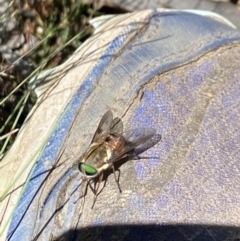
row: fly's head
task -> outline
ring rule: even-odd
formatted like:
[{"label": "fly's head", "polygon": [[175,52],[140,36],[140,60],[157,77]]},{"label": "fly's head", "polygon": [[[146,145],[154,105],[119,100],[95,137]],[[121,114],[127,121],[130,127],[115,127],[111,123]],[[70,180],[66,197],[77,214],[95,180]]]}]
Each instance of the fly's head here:
[{"label": "fly's head", "polygon": [[107,147],[105,143],[104,142],[100,144],[98,143],[92,143],[80,159],[78,166],[79,171],[83,174],[82,175],[90,179],[97,177],[103,170],[108,168],[106,166],[108,157],[110,154]]}]

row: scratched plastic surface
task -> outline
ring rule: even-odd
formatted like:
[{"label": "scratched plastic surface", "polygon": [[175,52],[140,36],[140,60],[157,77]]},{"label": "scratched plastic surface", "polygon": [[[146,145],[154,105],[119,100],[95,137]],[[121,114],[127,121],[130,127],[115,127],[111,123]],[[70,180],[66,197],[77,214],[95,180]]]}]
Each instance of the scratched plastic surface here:
[{"label": "scratched plastic surface", "polygon": [[[240,150],[239,98],[240,92],[240,33],[228,26],[206,17],[181,12],[163,13],[153,12],[140,32],[136,30],[136,36],[127,44],[121,35],[112,42],[86,78],[69,104],[69,108],[51,137],[36,167],[32,178],[14,214],[8,233],[8,240],[165,240],[236,240],[240,232],[238,228],[240,224],[240,164],[239,160]],[[123,191],[120,195],[112,173],[108,177],[106,186],[99,196],[92,211],[93,194],[89,189],[85,199],[78,199],[83,189],[79,172],[72,167],[72,161],[67,158],[75,152],[82,153],[88,145],[101,117],[110,108],[116,116],[121,116],[126,129],[153,127],[164,137],[157,145],[143,153],[148,159],[130,161],[121,166],[120,183]],[[68,132],[72,134],[65,139],[64,154],[59,157],[59,151]],[[56,159],[63,164],[49,171]],[[122,52],[115,56],[115,50],[122,46]],[[131,24],[132,29],[138,25]]]}]

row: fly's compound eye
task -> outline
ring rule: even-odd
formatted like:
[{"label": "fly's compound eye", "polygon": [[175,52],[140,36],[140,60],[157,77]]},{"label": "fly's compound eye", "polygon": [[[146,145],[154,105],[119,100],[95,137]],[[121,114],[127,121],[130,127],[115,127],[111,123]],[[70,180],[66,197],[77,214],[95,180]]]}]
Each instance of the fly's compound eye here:
[{"label": "fly's compound eye", "polygon": [[79,163],[79,166],[78,167],[80,171],[82,174],[87,176],[92,177],[96,176],[97,172],[97,171],[94,167],[87,165],[84,163]]}]

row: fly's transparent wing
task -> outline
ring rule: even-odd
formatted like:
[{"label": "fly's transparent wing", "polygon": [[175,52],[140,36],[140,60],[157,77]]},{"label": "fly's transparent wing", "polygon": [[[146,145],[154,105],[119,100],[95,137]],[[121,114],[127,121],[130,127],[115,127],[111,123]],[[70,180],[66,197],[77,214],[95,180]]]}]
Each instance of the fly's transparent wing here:
[{"label": "fly's transparent wing", "polygon": [[103,116],[94,135],[92,140],[91,143],[105,140],[107,136],[110,132],[111,127],[113,122],[113,115],[111,110],[108,110]]},{"label": "fly's transparent wing", "polygon": [[123,124],[121,119],[117,117],[112,121],[111,130],[110,128],[110,133],[117,136],[121,136],[123,132]]},{"label": "fly's transparent wing", "polygon": [[116,152],[108,161],[108,163],[112,163],[118,160],[125,154],[129,152],[138,146],[152,138],[155,134],[156,130],[152,128],[148,128],[150,129],[145,129],[141,130],[141,134],[139,131],[139,133],[134,140],[128,143],[128,141],[125,146],[120,152]]},{"label": "fly's transparent wing", "polygon": [[162,138],[163,137],[159,134],[154,134],[154,136],[149,140],[143,143],[135,148],[134,149],[134,155],[137,156],[138,156],[147,150],[151,148],[157,144]]}]

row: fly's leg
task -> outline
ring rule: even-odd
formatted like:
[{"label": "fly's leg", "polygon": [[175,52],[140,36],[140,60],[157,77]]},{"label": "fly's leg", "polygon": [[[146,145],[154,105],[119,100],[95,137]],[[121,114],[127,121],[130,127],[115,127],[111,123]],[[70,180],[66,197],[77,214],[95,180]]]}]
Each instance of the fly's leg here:
[{"label": "fly's leg", "polygon": [[101,181],[102,182],[103,177],[103,173],[102,171],[99,175],[99,179],[97,185],[97,186],[98,187],[94,188],[94,193],[95,195],[92,207],[91,208],[92,210],[94,206],[97,198],[100,193],[102,190],[102,189],[98,192],[100,185]]},{"label": "fly's leg", "polygon": [[113,164],[112,166],[112,169],[114,174],[115,180],[116,182],[120,193],[122,193],[122,192],[119,181],[120,177],[120,169],[119,171],[119,175],[117,179],[115,168]]},{"label": "fly's leg", "polygon": [[87,182],[87,184],[86,184],[84,193],[78,198],[77,199],[74,203],[75,205],[78,201],[79,200],[84,197],[84,199],[87,194],[87,191],[88,187],[90,184],[90,180],[84,179],[83,178],[81,185],[85,182]]},{"label": "fly's leg", "polygon": [[90,180],[84,179],[83,182],[87,181],[87,185],[86,183],[84,194],[79,198],[85,197],[87,195],[87,191],[89,184]]}]

